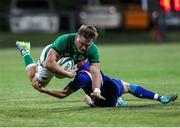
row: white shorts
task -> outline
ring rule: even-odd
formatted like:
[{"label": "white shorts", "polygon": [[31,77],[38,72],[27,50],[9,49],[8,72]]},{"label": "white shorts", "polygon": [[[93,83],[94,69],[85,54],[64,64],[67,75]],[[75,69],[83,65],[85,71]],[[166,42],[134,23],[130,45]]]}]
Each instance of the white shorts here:
[{"label": "white shorts", "polygon": [[50,50],[48,49],[52,46],[50,45],[49,45],[45,47],[42,52],[40,58],[38,65],[38,70],[36,74],[35,75],[36,79],[41,82],[46,83],[47,83],[51,80],[54,75],[54,73],[53,73],[49,70],[46,68],[45,69],[44,63],[46,59],[47,55],[47,53],[48,55]]},{"label": "white shorts", "polygon": [[42,83],[47,83],[51,80],[54,75],[54,73],[53,73],[46,68],[44,67],[40,64],[38,64],[38,70],[36,74],[35,75],[36,79],[39,81],[44,82]]}]

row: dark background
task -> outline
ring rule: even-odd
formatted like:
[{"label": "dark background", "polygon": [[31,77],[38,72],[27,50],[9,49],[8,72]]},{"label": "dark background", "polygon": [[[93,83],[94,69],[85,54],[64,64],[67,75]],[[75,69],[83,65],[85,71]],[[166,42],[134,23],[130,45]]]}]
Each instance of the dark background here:
[{"label": "dark background", "polygon": [[[175,42],[178,43],[180,40],[179,34],[180,26],[167,26],[164,22],[164,17],[166,17],[170,14],[175,14],[178,18],[179,12],[177,12],[172,9],[171,12],[165,12],[162,6],[160,6],[160,0],[148,0],[148,9],[144,12],[148,14],[148,26],[145,28],[138,27],[132,28],[128,28],[125,24],[127,21],[126,14],[131,11],[143,12],[144,10],[138,8],[142,8],[141,0],[100,0],[101,5],[115,5],[123,15],[123,21],[122,26],[112,29],[102,29],[104,30],[99,29],[100,36],[97,42],[100,43],[107,43],[111,42],[116,43],[165,43]],[[11,33],[9,28],[8,19],[11,0],[1,0],[0,3],[0,47],[13,47],[16,40],[29,40],[33,42],[36,46],[47,44],[52,42],[58,35],[71,32],[75,32],[81,24],[79,22],[78,17],[76,17],[81,10],[84,5],[85,7],[88,3],[88,0],[77,0],[73,1],[67,0],[52,0],[55,6],[55,9],[59,16],[61,22],[60,23],[59,32],[57,33],[46,34],[40,33],[28,33],[30,34],[25,33],[19,34]],[[75,27],[72,31],[70,24],[71,22],[68,15],[66,15],[72,12],[75,16]],[[157,19],[153,17],[154,12],[158,13],[159,17]],[[135,21],[141,21],[138,17]],[[133,6],[133,10],[129,8]]]}]

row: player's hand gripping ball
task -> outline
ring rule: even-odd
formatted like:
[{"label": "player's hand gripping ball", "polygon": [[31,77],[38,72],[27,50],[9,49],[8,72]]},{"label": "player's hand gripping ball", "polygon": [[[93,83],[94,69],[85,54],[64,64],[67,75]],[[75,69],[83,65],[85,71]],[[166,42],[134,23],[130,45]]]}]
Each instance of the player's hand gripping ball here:
[{"label": "player's hand gripping ball", "polygon": [[[63,68],[65,71],[69,71],[68,72],[74,69],[74,60],[70,57],[62,57],[58,62],[58,63],[62,69]],[[55,74],[56,77],[60,79],[63,79],[65,76],[57,74]]]}]

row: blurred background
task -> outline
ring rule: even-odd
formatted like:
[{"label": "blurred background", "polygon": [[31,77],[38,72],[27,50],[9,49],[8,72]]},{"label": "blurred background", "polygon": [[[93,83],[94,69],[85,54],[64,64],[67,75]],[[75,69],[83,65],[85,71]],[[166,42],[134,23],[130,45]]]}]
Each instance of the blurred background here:
[{"label": "blurred background", "polygon": [[64,0],[0,0],[0,47],[14,47],[15,41],[18,40],[22,40],[31,41],[33,45],[40,46],[48,44],[53,42],[58,35],[71,32],[76,32],[80,25],[85,24],[90,24],[95,25],[98,29],[100,36],[97,42],[102,44],[121,43],[165,43],[176,42],[180,41],[180,0],[76,0],[72,1]]}]

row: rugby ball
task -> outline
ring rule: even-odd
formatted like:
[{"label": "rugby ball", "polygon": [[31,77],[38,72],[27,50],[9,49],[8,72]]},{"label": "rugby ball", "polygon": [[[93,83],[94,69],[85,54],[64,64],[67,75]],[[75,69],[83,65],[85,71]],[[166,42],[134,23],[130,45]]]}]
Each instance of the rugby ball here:
[{"label": "rugby ball", "polygon": [[[68,72],[72,70],[73,68],[74,70],[74,60],[70,57],[62,57],[58,62],[58,63],[62,69],[63,68],[65,71],[69,71]],[[64,76],[57,74],[59,75],[55,74],[56,77],[61,79],[65,77]]]}]

